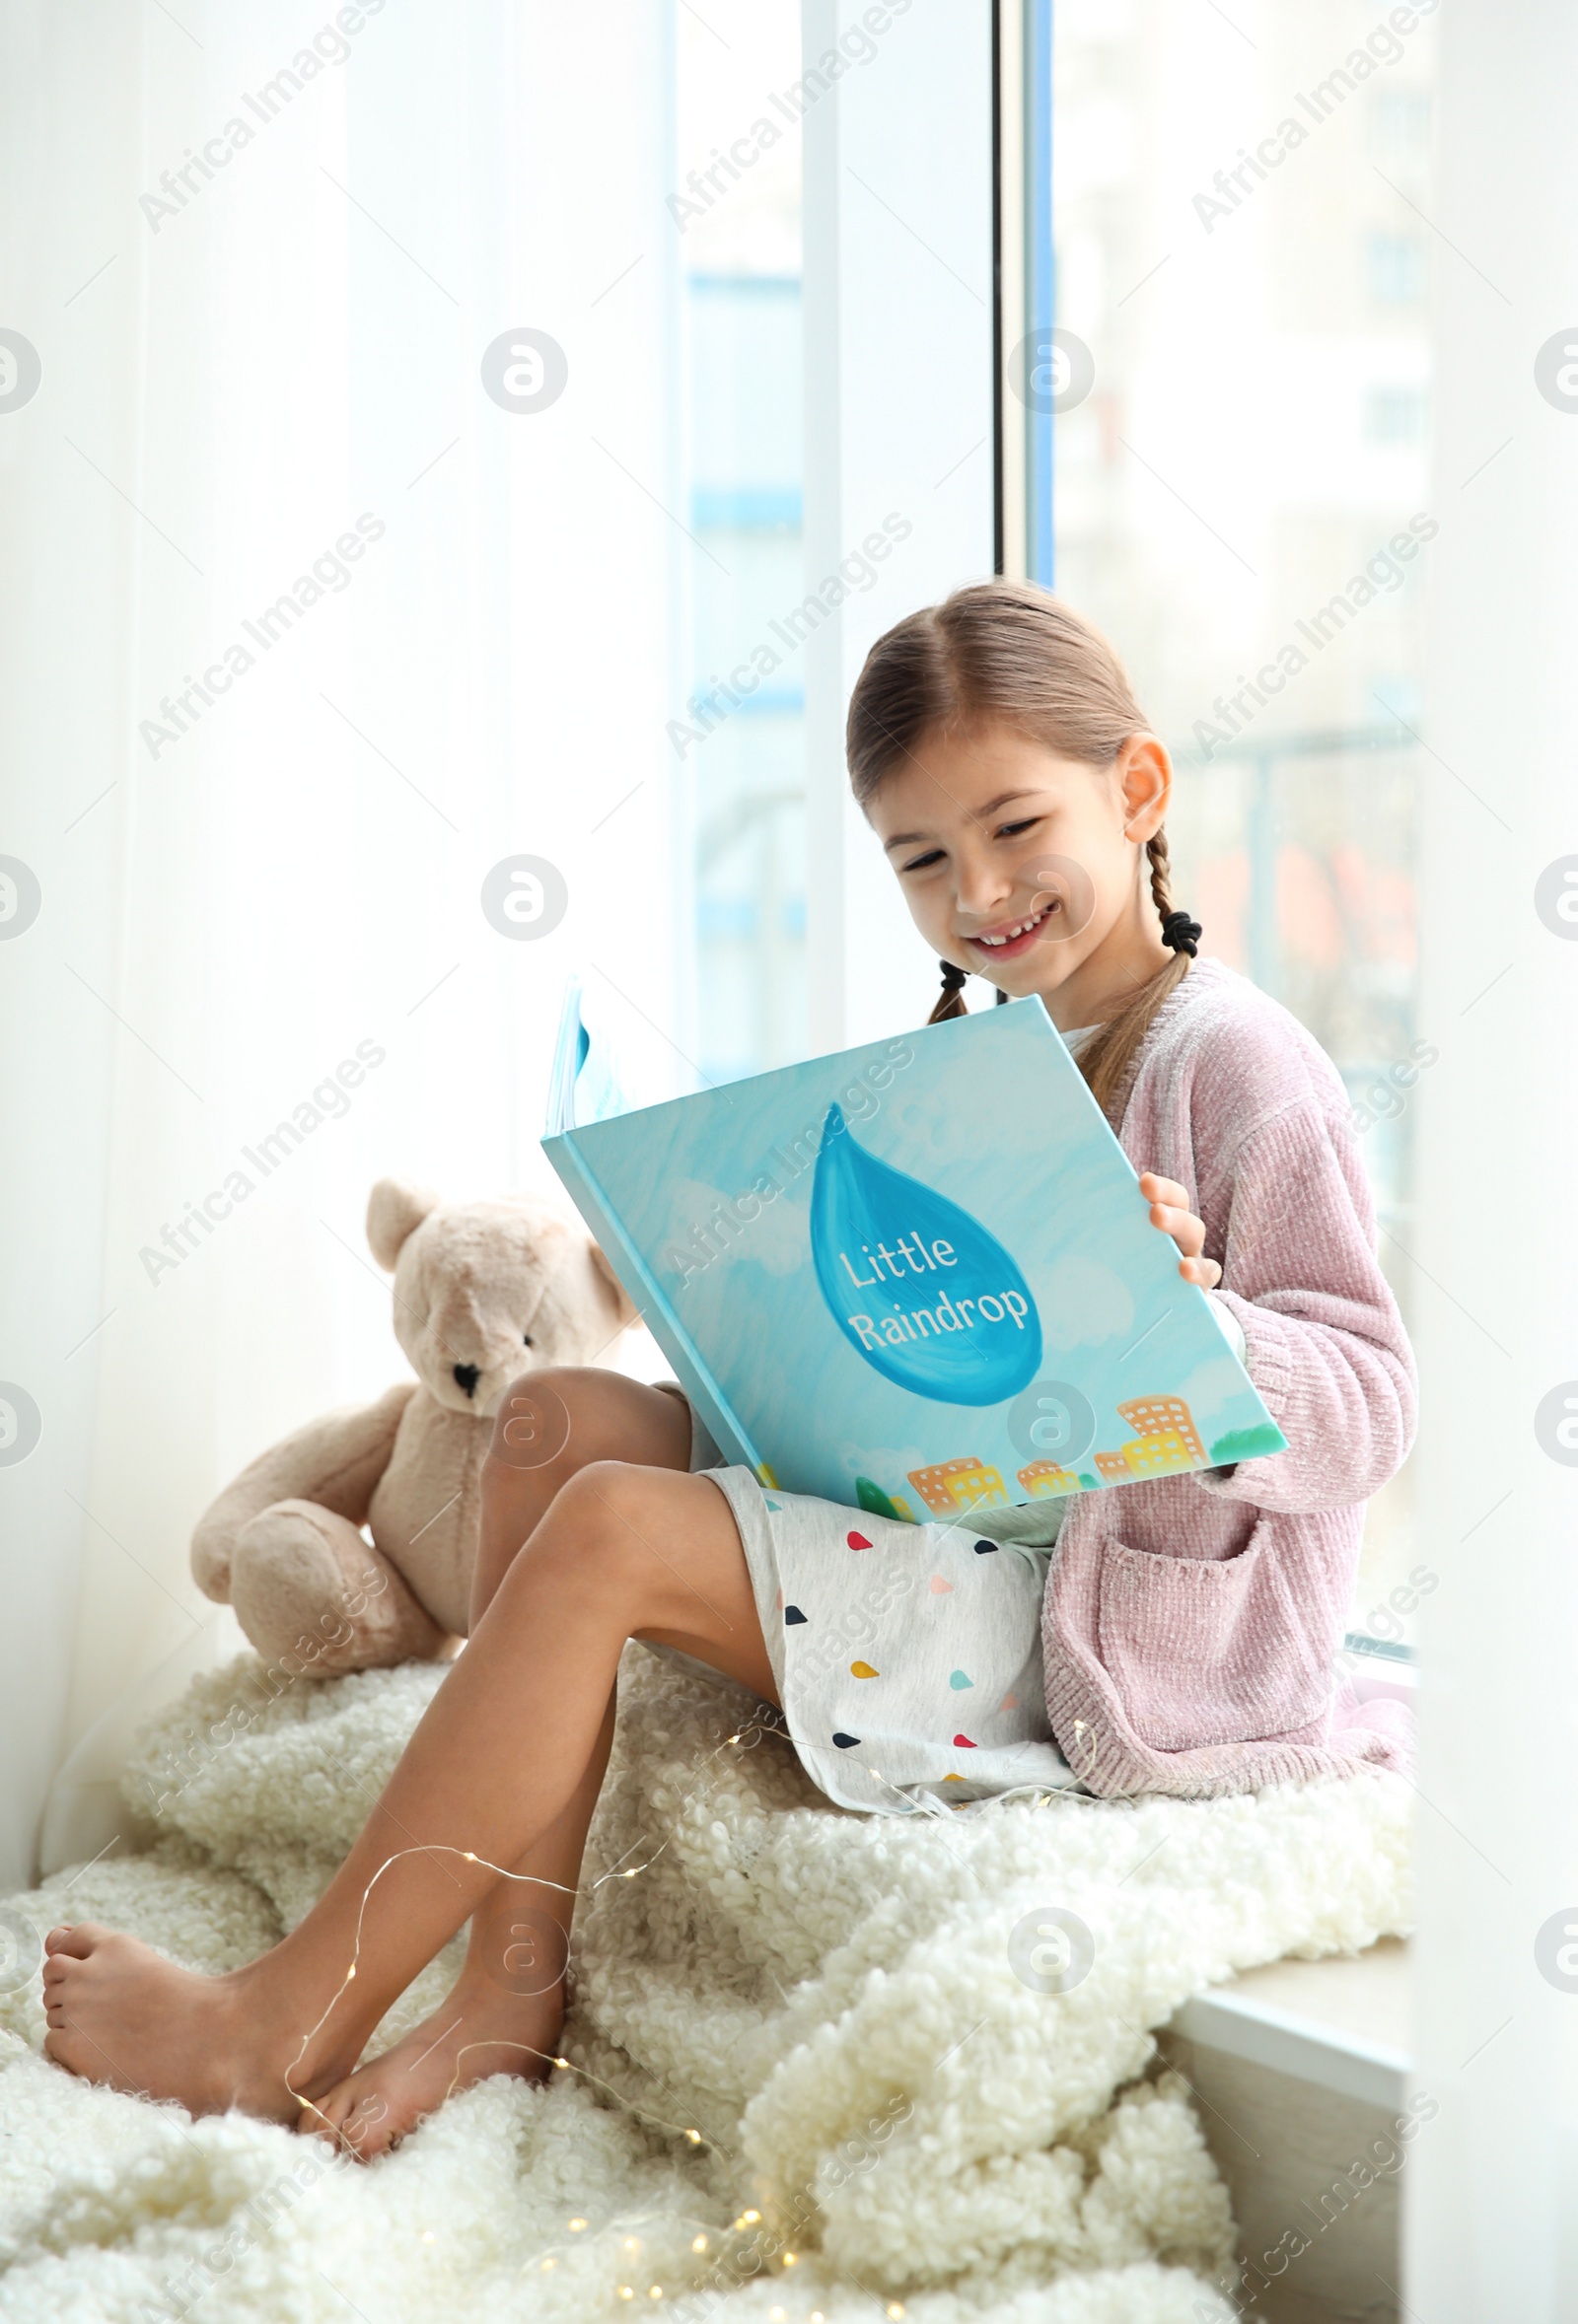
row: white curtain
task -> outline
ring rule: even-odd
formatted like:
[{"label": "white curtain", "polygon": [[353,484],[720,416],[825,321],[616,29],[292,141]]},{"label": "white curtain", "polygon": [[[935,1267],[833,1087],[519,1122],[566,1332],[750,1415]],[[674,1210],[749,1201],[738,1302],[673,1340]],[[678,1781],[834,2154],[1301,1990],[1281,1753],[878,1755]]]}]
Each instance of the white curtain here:
[{"label": "white curtain", "polygon": [[1436,497],[1443,529],[1433,585],[1429,739],[1435,772],[1421,822],[1419,1022],[1441,1045],[1440,1069],[1420,1092],[1421,1544],[1442,1578],[1422,1616],[1418,1852],[1421,1932],[1414,1948],[1417,2087],[1439,2110],[1419,2139],[1407,2188],[1407,2312],[1430,2320],[1514,2316],[1523,2324],[1565,2324],[1578,2310],[1578,1817],[1574,1445],[1566,1417],[1578,1395],[1578,1250],[1562,1198],[1578,1137],[1578,1088],[1570,1065],[1577,959],[1561,901],[1575,859],[1572,639],[1578,622],[1578,421],[1570,391],[1578,236],[1568,130],[1578,93],[1578,21],[1563,0],[1535,0],[1511,13],[1486,0],[1465,0],[1444,13],[1436,224],[1445,251],[1438,288]]},{"label": "white curtain", "polygon": [[[560,987],[572,963],[624,1020],[654,1093],[682,1077],[682,829],[663,728],[683,693],[676,674],[675,235],[668,214],[671,35],[666,0],[442,8],[79,0],[68,10],[18,0],[0,10],[5,328],[37,350],[39,387],[25,402],[26,355],[0,339],[0,1185],[8,1257],[0,1287],[0,1380],[21,1434],[0,1448],[4,1880],[28,1876],[51,1781],[48,1859],[93,1852],[119,1828],[110,1781],[126,1718],[238,1639],[186,1576],[189,1528],[216,1488],[278,1434],[405,1373],[361,1226],[369,1184],[397,1170],[459,1198],[551,1182],[536,1144]],[[484,876],[515,853],[547,858],[568,883],[564,924],[538,942],[506,939],[481,910]],[[549,335],[568,365],[558,399],[516,413],[483,390],[483,351],[523,327]],[[246,1154],[318,1092],[323,1120],[265,1175]],[[344,1103],[323,1091],[342,1059],[366,1069]]]}]

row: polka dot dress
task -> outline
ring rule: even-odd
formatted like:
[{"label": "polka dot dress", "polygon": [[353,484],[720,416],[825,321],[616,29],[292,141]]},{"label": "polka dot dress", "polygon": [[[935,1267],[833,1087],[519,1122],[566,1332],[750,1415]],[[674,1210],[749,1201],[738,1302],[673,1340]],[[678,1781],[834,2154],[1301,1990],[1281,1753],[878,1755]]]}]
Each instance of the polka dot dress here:
[{"label": "polka dot dress", "polygon": [[840,1806],[878,1812],[912,1814],[1020,1790],[1068,1788],[1077,1781],[1051,1738],[1041,1684],[1040,1619],[1048,1553],[988,1539],[962,1522],[913,1526],[809,1497],[764,1490],[748,1468],[712,1465],[698,1425],[696,1468],[728,1501],[742,1537],[761,1625],[792,1741],[815,1783]]}]

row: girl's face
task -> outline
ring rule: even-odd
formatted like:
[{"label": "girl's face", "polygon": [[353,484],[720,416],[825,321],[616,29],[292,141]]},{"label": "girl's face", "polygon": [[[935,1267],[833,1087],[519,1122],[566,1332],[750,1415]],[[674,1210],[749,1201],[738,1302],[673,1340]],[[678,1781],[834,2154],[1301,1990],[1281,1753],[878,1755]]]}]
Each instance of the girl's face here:
[{"label": "girl's face", "polygon": [[926,736],[886,777],[868,810],[919,930],[938,955],[1019,997],[1040,993],[1064,1030],[1100,1019],[1170,960],[1151,898],[1143,847],[1164,821],[1172,784],[1166,749],[1150,736],[1132,737],[1110,769],[1063,758],[1009,727],[993,726],[963,734]]}]

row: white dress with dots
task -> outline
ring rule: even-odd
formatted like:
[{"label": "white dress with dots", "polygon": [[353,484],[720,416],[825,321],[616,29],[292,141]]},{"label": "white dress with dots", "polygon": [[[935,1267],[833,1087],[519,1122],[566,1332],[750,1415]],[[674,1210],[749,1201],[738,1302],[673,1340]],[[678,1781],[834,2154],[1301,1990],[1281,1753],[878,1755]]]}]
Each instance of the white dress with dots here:
[{"label": "white dress with dots", "polygon": [[888,1813],[928,1812],[1008,1793],[1064,1790],[1078,1781],[1050,1735],[1042,1687],[1040,1624],[1049,1550],[992,1538],[969,1519],[915,1525],[762,1486],[746,1466],[727,1466],[693,1412],[691,1470],[706,1474],[728,1501],[744,1546],[759,1619],[791,1740],[818,1788],[842,1807]]}]

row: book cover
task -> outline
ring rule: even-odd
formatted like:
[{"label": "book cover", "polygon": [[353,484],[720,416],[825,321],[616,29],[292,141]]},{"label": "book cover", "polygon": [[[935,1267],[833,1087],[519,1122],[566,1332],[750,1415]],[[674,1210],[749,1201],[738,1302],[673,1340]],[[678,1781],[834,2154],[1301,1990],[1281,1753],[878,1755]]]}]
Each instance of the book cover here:
[{"label": "book cover", "polygon": [[576,1126],[623,1113],[629,1109],[610,1040],[589,1010],[582,977],[575,971],[566,981],[550,1073],[545,1135],[555,1136]]},{"label": "book cover", "polygon": [[584,1118],[542,1144],[727,1459],[751,1466],[765,1484],[918,1522],[1274,1453],[1285,1445],[1200,1290],[1179,1277],[1177,1246],[1152,1227],[1131,1166],[1038,998],[599,1121]]}]

